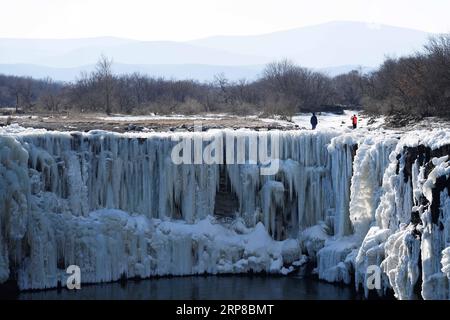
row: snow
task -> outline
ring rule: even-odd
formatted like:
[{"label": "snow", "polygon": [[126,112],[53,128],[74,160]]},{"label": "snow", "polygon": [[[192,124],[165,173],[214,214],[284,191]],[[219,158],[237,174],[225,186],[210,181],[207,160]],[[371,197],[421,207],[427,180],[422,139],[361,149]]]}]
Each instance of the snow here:
[{"label": "snow", "polygon": [[[359,290],[362,286],[367,296],[367,267],[375,265],[382,269],[382,294],[391,288],[399,299],[414,299],[418,285],[421,289],[420,295],[426,299],[450,299],[450,190],[441,181],[450,177],[449,155],[427,158],[433,151],[450,144],[450,133],[444,129],[404,132],[382,131],[371,127],[354,130],[338,125],[345,116],[328,116],[330,126],[313,131],[309,130],[255,132],[250,130],[210,130],[206,132],[115,133],[103,131],[79,132],[51,132],[12,125],[0,128],[0,283],[16,274],[20,289],[51,288],[64,281],[66,266],[73,264],[81,266],[83,282],[93,283],[116,280],[121,278],[173,275],[263,272],[286,275],[297,271],[308,262],[314,264],[319,278],[331,282],[354,283]],[[248,161],[241,164],[173,164],[170,153],[178,138],[201,138],[205,141],[216,136],[224,137],[228,135],[257,140],[279,136],[279,171],[273,175],[261,175],[262,164]],[[221,181],[221,174],[225,174],[230,184],[231,194],[237,198],[239,208],[233,219],[224,221],[214,217],[216,191]],[[237,140],[227,141],[220,148],[237,148]]]},{"label": "snow", "polygon": [[[275,241],[269,236],[261,223],[244,234],[237,233],[232,226],[227,227],[216,223],[212,217],[208,217],[194,224],[178,221],[164,221],[157,219],[150,219],[142,215],[131,215],[120,210],[102,209],[91,213],[86,217],[79,217],[60,215],[48,215],[32,221],[37,223],[42,219],[46,219],[45,231],[52,236],[51,242],[54,247],[44,248],[44,241],[39,242],[39,246],[45,256],[45,260],[40,260],[38,256],[27,258],[19,273],[19,288],[45,288],[57,286],[58,281],[63,283],[65,274],[48,262],[62,260],[66,263],[78,265],[83,271],[82,278],[83,283],[92,283],[118,280],[124,275],[128,277],[146,277],[158,275],[185,275],[209,273],[214,274],[226,273],[261,272],[282,273],[284,264],[289,265],[299,258],[298,250],[294,250],[298,244],[294,240]],[[292,251],[297,252],[296,257],[292,256]]]},{"label": "snow", "polygon": [[382,263],[382,267],[387,275],[396,297],[400,299],[414,299],[414,287],[419,277],[420,242],[420,240],[413,234],[414,226],[410,225],[409,227],[403,224],[397,232],[388,238],[387,242],[385,244],[385,252],[386,258]]},{"label": "snow", "polygon": [[396,138],[377,137],[369,136],[359,143],[353,163],[353,174],[351,178],[350,201],[349,216],[353,226],[355,233],[363,238],[367,233],[371,224],[375,217],[375,211],[379,203],[382,191],[383,175],[389,163],[389,156],[398,141]]},{"label": "snow", "polygon": [[[367,270],[369,266],[381,266],[381,264],[385,255],[385,244],[391,233],[389,229],[382,229],[377,226],[372,226],[369,230],[360,247],[355,258],[355,280],[356,288],[359,289],[359,286],[362,285],[366,298],[369,293],[367,286],[365,285],[367,280]],[[385,283],[385,287],[389,284]]]},{"label": "snow", "polygon": [[[293,122],[285,120],[280,119],[280,118],[276,116],[272,118],[261,118],[263,117],[257,118],[257,119],[263,122],[268,123],[275,123],[283,127],[291,127],[293,123]],[[253,117],[246,117],[251,119]]]},{"label": "snow", "polygon": [[346,284],[350,284],[351,280],[351,275],[350,271],[352,267],[351,259],[345,259],[354,252],[353,251],[357,249],[358,243],[354,236],[347,236],[336,240],[332,239],[326,241],[324,246],[317,254],[317,270],[319,278],[331,282],[343,282]]},{"label": "snow", "polygon": [[[340,114],[325,112],[316,113],[318,120],[317,130],[332,130],[345,131],[349,132],[352,131],[352,126],[351,117],[356,114],[358,118],[358,131],[365,130],[374,130],[379,129],[385,124],[385,117],[377,117],[371,118],[357,110],[344,110],[343,114]],[[278,116],[273,116],[272,118],[268,118],[252,116],[248,116],[247,119],[257,119],[263,122],[270,123],[275,123],[280,126],[289,128],[294,124],[303,129],[311,129],[311,125],[310,121],[312,114],[310,113],[301,113],[293,116],[290,121],[282,119]]]},{"label": "snow", "polygon": [[[358,111],[354,110],[344,110],[344,114],[337,114],[324,112],[316,114],[318,121],[317,129],[320,130],[326,129],[343,130],[348,131],[352,128],[352,124],[351,119],[352,115],[356,114],[358,118],[358,128],[369,129],[373,129],[380,128],[384,123],[384,117],[379,117],[369,123],[369,118],[362,114]],[[311,113],[306,114],[302,114],[292,117],[292,121],[296,124],[301,128],[306,128],[310,129],[311,127],[310,121]]]},{"label": "snow", "polygon": [[[12,115],[14,116],[8,115],[0,115],[0,120],[4,120],[11,119],[9,120],[14,121],[16,119],[36,119],[40,118],[38,116],[20,115]],[[2,108],[2,110],[5,109],[7,108]],[[15,109],[14,110],[15,112]]]},{"label": "snow", "polygon": [[450,191],[448,187],[439,193],[439,199],[433,198],[433,190],[437,177],[443,177],[450,180],[450,167],[447,156],[439,158],[434,158],[432,161],[436,166],[429,174],[422,187],[424,195],[431,204],[435,201],[439,201],[439,212],[438,223],[433,223],[433,219],[431,210],[431,206],[422,213],[421,219],[423,223],[422,240],[421,244],[422,272],[423,285],[422,286],[422,296],[426,299],[450,299],[450,280],[448,276],[448,248],[450,244]]},{"label": "snow", "polygon": [[331,236],[327,226],[324,222],[318,222],[320,223],[311,227],[307,228],[300,233],[300,242],[302,246],[302,251],[306,253],[310,257],[315,260],[317,255],[317,252],[324,247],[327,240],[331,238]]},{"label": "snow", "polygon": [[131,122],[145,121],[156,120],[202,120],[215,119],[219,119],[225,116],[224,114],[206,114],[202,116],[193,116],[179,115],[173,114],[175,115],[147,115],[143,116],[123,115],[113,115],[105,117],[99,116],[101,117],[96,117],[97,120],[106,121]]},{"label": "snow", "polygon": [[446,274],[448,279],[450,279],[450,247],[448,247],[442,251],[442,262],[441,260],[442,268],[442,272]]}]

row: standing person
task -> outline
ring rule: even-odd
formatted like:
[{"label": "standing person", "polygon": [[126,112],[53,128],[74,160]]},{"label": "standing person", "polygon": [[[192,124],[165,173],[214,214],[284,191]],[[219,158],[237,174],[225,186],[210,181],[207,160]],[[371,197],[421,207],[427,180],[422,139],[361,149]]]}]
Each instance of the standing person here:
[{"label": "standing person", "polygon": [[312,130],[315,130],[318,123],[318,120],[314,112],[313,114],[312,112],[312,116],[310,121],[312,126]]},{"label": "standing person", "polygon": [[355,113],[351,118],[353,127],[353,129],[356,129],[357,127],[357,117]]}]

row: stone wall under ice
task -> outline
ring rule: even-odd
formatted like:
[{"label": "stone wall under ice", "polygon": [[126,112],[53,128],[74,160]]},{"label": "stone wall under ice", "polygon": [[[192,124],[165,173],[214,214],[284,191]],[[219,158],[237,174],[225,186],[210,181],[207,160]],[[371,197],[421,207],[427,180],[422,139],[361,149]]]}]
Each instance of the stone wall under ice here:
[{"label": "stone wall under ice", "polygon": [[[319,278],[332,282],[354,283],[359,288],[365,288],[367,266],[380,265],[383,272],[383,286],[379,294],[391,287],[399,299],[409,299],[418,294],[427,299],[449,299],[450,259],[450,169],[449,165],[450,133],[445,131],[416,131],[408,133],[354,131],[309,131],[259,132],[244,130],[212,130],[201,133],[177,133],[121,134],[99,131],[84,133],[50,132],[10,126],[0,131],[0,281],[13,280],[23,289],[55,287],[64,281],[66,266],[73,264],[81,266],[83,282],[113,281],[122,278],[211,273],[269,272],[287,274],[295,271],[307,261],[314,265]],[[205,140],[226,135],[251,139],[271,138],[275,134],[279,135],[279,170],[274,176],[261,175],[261,165],[251,163],[239,164],[174,164],[170,156],[176,142],[172,137],[200,137]],[[216,194],[223,184],[228,187],[220,192],[236,202],[227,219],[215,213]],[[237,148],[237,141],[223,143],[222,149]]]}]

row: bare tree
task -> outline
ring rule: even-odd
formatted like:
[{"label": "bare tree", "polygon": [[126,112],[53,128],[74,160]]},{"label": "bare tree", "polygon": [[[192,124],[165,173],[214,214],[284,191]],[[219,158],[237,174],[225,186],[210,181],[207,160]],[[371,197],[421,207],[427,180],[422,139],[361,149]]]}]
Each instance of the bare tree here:
[{"label": "bare tree", "polygon": [[223,103],[228,104],[230,99],[228,90],[229,86],[229,82],[224,73],[221,73],[214,76],[214,83],[213,81],[214,86],[215,86],[220,89],[220,95],[223,99]]},{"label": "bare tree", "polygon": [[112,71],[112,67],[113,61],[105,56],[106,55],[102,55],[96,65],[96,71],[95,75],[102,91],[104,99],[104,108],[107,115],[111,114],[112,108],[112,98],[114,86],[114,77]]},{"label": "bare tree", "polygon": [[20,107],[24,109],[29,109],[33,106],[33,102],[35,99],[34,91],[35,81],[30,77],[14,77],[12,88],[13,95],[15,96],[15,102],[16,112],[18,112]]},{"label": "bare tree", "polygon": [[338,75],[333,79],[334,89],[336,96],[336,102],[343,105],[354,107],[360,106],[361,104],[363,92],[363,78],[360,70],[353,70],[346,74]]},{"label": "bare tree", "polygon": [[41,88],[42,92],[39,98],[39,100],[43,107],[48,110],[54,112],[58,112],[59,108],[62,103],[62,98],[60,93],[59,86],[55,84],[51,78],[47,78],[43,80]]},{"label": "bare tree", "polygon": [[18,77],[15,77],[12,82],[11,91],[12,93],[15,98],[15,109],[16,113],[17,113],[20,107],[20,103],[21,93],[22,88],[21,85],[22,79]]},{"label": "bare tree", "polygon": [[414,116],[450,116],[450,35],[442,35],[430,39],[424,50],[413,55],[399,58],[387,58],[377,71],[367,74],[356,71],[332,78],[321,73],[301,67],[286,59],[268,64],[260,78],[254,81],[231,81],[222,74],[217,75],[213,82],[203,83],[192,80],[170,80],[137,74],[114,76],[112,70],[112,61],[105,56],[101,56],[93,73],[83,74],[75,82],[65,84],[55,83],[49,79],[37,80],[31,78],[0,75],[0,105],[15,105],[17,110],[31,108],[36,104],[57,113],[63,104],[67,108],[77,108],[83,111],[103,111],[109,114],[116,109],[126,113],[136,112],[144,114],[150,112],[162,113],[183,112],[191,113],[200,112],[228,112],[236,114],[248,114],[262,111],[270,115],[275,114],[289,116],[297,112],[319,111],[340,104],[351,106],[363,105],[366,110],[380,113],[403,114]]}]

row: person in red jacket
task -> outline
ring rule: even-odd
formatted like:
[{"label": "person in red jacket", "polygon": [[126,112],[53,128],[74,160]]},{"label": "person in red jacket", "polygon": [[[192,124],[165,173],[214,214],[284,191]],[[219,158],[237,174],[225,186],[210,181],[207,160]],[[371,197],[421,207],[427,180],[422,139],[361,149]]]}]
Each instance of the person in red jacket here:
[{"label": "person in red jacket", "polygon": [[351,118],[353,127],[353,129],[356,129],[357,127],[357,117],[355,113]]}]

